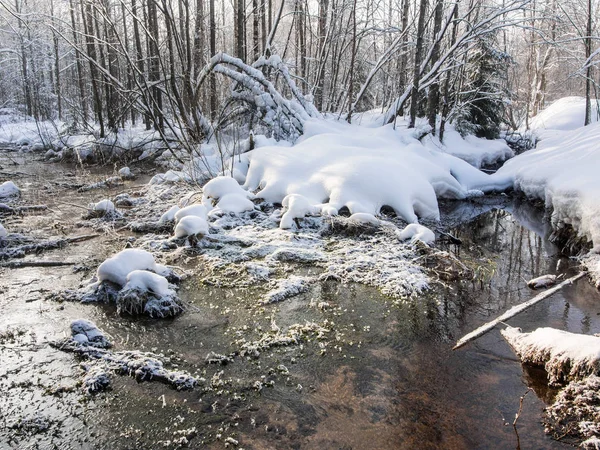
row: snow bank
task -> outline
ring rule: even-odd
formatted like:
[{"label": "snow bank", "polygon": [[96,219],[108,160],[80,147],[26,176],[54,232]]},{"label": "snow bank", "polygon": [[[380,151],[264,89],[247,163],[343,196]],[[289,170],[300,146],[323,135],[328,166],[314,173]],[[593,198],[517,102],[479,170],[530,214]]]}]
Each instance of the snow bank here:
[{"label": "snow bank", "polygon": [[496,188],[489,177],[464,161],[445,153],[424,147],[414,136],[414,130],[394,130],[391,125],[372,129],[321,120],[306,123],[304,136],[292,148],[272,147],[263,147],[244,154],[249,166],[245,187],[252,191],[258,190],[255,196],[273,203],[282,203],[286,195],[295,194],[303,196],[310,207],[319,206],[330,214],[346,206],[353,213],[378,214],[383,206],[390,206],[402,218],[411,223],[416,223],[418,218],[439,219],[437,197],[459,199],[481,194],[481,190]]},{"label": "snow bank", "polygon": [[573,380],[580,380],[587,376],[600,374],[600,337],[571,333],[551,328],[541,328],[529,333],[523,333],[520,329],[510,327],[501,331],[502,334],[523,362],[531,364],[544,366],[548,374],[548,378],[551,385],[561,384]]},{"label": "snow bank", "polygon": [[226,176],[217,176],[208,182],[203,188],[203,203],[205,204],[210,203],[210,201],[216,202],[217,201],[226,195],[231,194],[236,194],[247,198],[251,198],[254,196],[242,187],[234,178]]},{"label": "snow bank", "polygon": [[[557,130],[566,131],[575,130],[584,126],[585,114],[585,98],[581,97],[566,97],[558,100],[553,103],[531,119],[530,127],[534,132],[539,133],[544,137],[543,130]],[[596,100],[592,100],[592,122],[597,122],[598,120]]]},{"label": "snow bank", "polygon": [[444,140],[442,144],[437,137],[430,134],[426,136],[423,140],[424,145],[428,148],[434,150],[438,150],[461,159],[473,166],[479,168],[500,163],[513,157],[514,152],[503,139],[489,140],[470,135],[463,137],[451,126],[447,125],[444,134]]},{"label": "snow bank", "polygon": [[20,191],[18,187],[11,181],[7,181],[1,184],[0,185],[0,198],[5,198],[14,197],[20,195]]},{"label": "snow bank", "polygon": [[299,194],[289,194],[282,200],[283,212],[280,223],[280,228],[285,229],[292,227],[294,219],[305,217],[308,214],[317,214],[321,209],[317,206],[313,206],[307,198]]},{"label": "snow bank", "polygon": [[182,218],[177,224],[175,228],[175,238],[183,238],[189,236],[199,236],[201,237],[208,234],[208,223],[204,218],[196,216],[190,215]]},{"label": "snow bank", "polygon": [[559,229],[566,225],[571,225],[580,237],[584,237],[594,243],[594,252],[600,252],[600,172],[600,122],[564,133],[559,136],[541,141],[536,149],[524,153],[510,160],[492,177],[496,183],[497,188],[510,185],[529,197],[543,199],[547,207],[553,209],[551,220],[554,229]]}]

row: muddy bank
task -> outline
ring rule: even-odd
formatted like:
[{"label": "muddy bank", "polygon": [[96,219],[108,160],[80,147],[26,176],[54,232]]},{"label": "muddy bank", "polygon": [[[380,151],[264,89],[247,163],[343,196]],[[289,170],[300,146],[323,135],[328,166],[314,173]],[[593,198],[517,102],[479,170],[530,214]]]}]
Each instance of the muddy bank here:
[{"label": "muddy bank", "polygon": [[[516,448],[567,448],[544,434],[540,413],[556,393],[546,385],[544,375],[522,367],[496,330],[456,353],[450,350],[456,339],[509,307],[532,296],[525,281],[542,274],[572,271],[571,265],[546,238],[547,231],[539,211],[505,198],[478,202],[448,204],[443,208],[449,234],[460,241],[439,242],[439,248],[460,257],[476,277],[472,281],[430,278],[432,287],[403,302],[381,293],[378,287],[325,277],[317,259],[306,261],[316,251],[334,253],[340,244],[339,236],[321,244],[292,233],[302,243],[301,261],[285,259],[268,279],[277,283],[293,274],[310,280],[305,291],[276,303],[261,302],[274,286],[243,276],[244,283],[233,283],[237,258],[251,250],[249,263],[263,265],[266,246],[238,239],[237,244],[219,241],[199,252],[158,247],[157,257],[167,262],[177,255],[176,264],[190,274],[178,293],[191,307],[175,319],[161,320],[120,316],[113,305],[44,301],[46,292],[77,287],[92,275],[98,264],[129,243],[151,247],[166,242],[166,236],[146,236],[116,227],[105,227],[96,239],[34,255],[38,259],[75,261],[75,267],[0,269],[2,386],[0,442],[8,448],[109,448],[298,448]],[[47,343],[67,335],[70,321],[81,317],[93,320],[112,340],[115,350],[151,351],[172,368],[186,371],[203,382],[193,391],[176,391],[160,383],[142,382],[126,376],[115,377],[111,390],[92,397],[83,394],[80,386],[82,373],[78,358],[50,347]],[[62,179],[64,166],[28,162],[14,169],[32,177],[13,175],[23,187],[22,203],[46,203],[53,212],[12,218],[11,229],[46,236],[98,233],[97,229],[77,227],[82,211],[63,203],[83,204],[137,189],[134,181],[121,187],[82,192],[52,184],[45,176],[49,171]],[[556,325],[574,332],[600,333],[595,303],[599,300],[596,291],[583,280],[514,319],[511,324],[525,329]],[[89,184],[105,179],[114,172],[90,174],[74,170],[74,180]],[[538,395],[527,395],[516,432],[510,424],[519,406],[519,399],[531,384]],[[215,259],[225,249],[237,251],[225,264]],[[370,236],[356,236],[354,248],[363,249]]]}]

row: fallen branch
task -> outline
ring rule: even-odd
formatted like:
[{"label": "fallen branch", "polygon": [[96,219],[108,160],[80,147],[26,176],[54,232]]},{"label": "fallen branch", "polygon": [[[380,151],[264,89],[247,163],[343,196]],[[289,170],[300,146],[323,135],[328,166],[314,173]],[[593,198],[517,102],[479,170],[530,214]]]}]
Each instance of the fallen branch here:
[{"label": "fallen branch", "polygon": [[18,268],[37,267],[54,267],[74,265],[76,264],[74,262],[58,261],[14,261],[12,262],[0,263],[0,267],[14,269]]},{"label": "fallen branch", "polygon": [[64,239],[67,243],[74,243],[86,241],[97,237],[102,236],[99,234],[87,234],[89,235],[84,235],[72,237]]},{"label": "fallen branch", "polygon": [[485,324],[458,340],[456,344],[453,348],[453,351],[463,346],[469,342],[485,334],[491,330],[497,325],[511,318],[524,311],[530,307],[549,297],[553,294],[561,289],[565,286],[571,284],[585,275],[585,271],[580,273],[541,293],[529,300],[513,307],[497,318]]}]

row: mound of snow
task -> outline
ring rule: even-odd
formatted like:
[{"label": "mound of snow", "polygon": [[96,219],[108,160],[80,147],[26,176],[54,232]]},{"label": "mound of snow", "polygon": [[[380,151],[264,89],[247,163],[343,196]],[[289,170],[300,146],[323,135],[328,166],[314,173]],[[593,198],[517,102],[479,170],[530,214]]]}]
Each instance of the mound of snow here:
[{"label": "mound of snow", "polygon": [[0,222],[0,238],[3,238],[7,236],[8,234],[8,233],[4,226]]},{"label": "mound of snow", "polygon": [[110,348],[112,345],[105,335],[98,328],[93,322],[85,319],[79,319],[71,322],[71,332],[73,341],[80,345],[87,345],[99,348]]},{"label": "mound of snow", "polygon": [[410,239],[412,243],[413,242],[418,240],[424,243],[429,245],[435,243],[435,235],[433,231],[426,227],[418,224],[409,224],[402,230],[397,233],[398,238],[403,241]]},{"label": "mound of snow", "polygon": [[179,222],[183,218],[188,216],[192,216],[199,217],[207,221],[207,213],[208,213],[207,209],[204,205],[200,204],[194,204],[189,206],[188,206],[178,210],[174,215],[175,222]]},{"label": "mound of snow", "polygon": [[93,211],[104,212],[108,212],[115,211],[115,207],[112,201],[108,199],[105,199],[90,205],[90,209]]},{"label": "mound of snow", "polygon": [[283,212],[280,223],[280,228],[284,229],[291,228],[293,224],[293,220],[297,218],[302,218],[309,214],[316,214],[320,212],[320,208],[311,204],[307,198],[299,194],[289,194],[282,200]]},{"label": "mound of snow", "polygon": [[573,380],[580,380],[587,376],[600,374],[600,337],[571,333],[551,328],[539,328],[529,333],[523,333],[520,329],[511,327],[501,331],[502,334],[523,362],[531,364],[544,366],[548,374],[548,378],[551,385],[564,383]]},{"label": "mound of snow", "polygon": [[[584,126],[585,114],[585,98],[581,97],[566,97],[558,100],[553,103],[531,119],[530,128],[535,131],[548,130],[559,130],[566,131],[575,130]],[[597,106],[596,101],[592,99],[592,122],[598,121]]]},{"label": "mound of snow", "polygon": [[492,177],[497,183],[497,187],[511,186],[531,197],[544,200],[547,208],[553,208],[552,223],[553,228],[560,228],[565,225],[571,225],[579,234],[594,242],[594,251],[600,252],[600,167],[600,122],[564,133],[559,136],[541,141],[536,149],[524,153],[510,160]]},{"label": "mound of snow", "polygon": [[178,211],[180,211],[180,209],[178,205],[173,205],[169,210],[164,213],[163,213],[158,222],[160,224],[164,224],[168,222],[171,222],[175,220],[175,216]]},{"label": "mound of snow", "polygon": [[127,180],[135,178],[134,174],[131,171],[129,167],[122,167],[118,172],[119,176],[123,179]]},{"label": "mound of snow", "polygon": [[147,270],[163,274],[168,273],[168,268],[156,263],[152,254],[144,250],[138,249],[126,249],[106,260],[98,267],[97,272],[98,282],[108,281],[123,287],[126,284],[128,275],[135,270]]},{"label": "mound of snow", "polygon": [[248,199],[247,195],[243,195],[239,193],[229,193],[221,197],[216,205],[219,210],[226,212],[238,214],[246,211],[250,211],[254,209],[254,203]]},{"label": "mound of snow", "polygon": [[183,307],[179,299],[174,290],[170,289],[168,281],[165,277],[145,270],[134,270],[127,275],[127,282],[123,288],[119,293],[116,300],[117,308],[119,314],[125,312],[129,314],[134,315],[145,313],[152,317],[170,317],[178,314],[183,311]]},{"label": "mound of snow", "polygon": [[0,185],[0,198],[7,198],[16,196],[20,195],[20,191],[18,187],[11,181],[7,181],[1,184]]},{"label": "mound of snow", "polygon": [[196,216],[191,215],[181,218],[177,224],[175,228],[175,237],[178,238],[185,238],[183,237],[198,235],[203,236],[208,234],[208,223],[204,218]]},{"label": "mound of snow", "polygon": [[203,188],[203,204],[211,200],[216,201],[229,194],[237,194],[249,198],[253,198],[252,194],[245,190],[234,178],[226,176],[218,176],[208,182]]},{"label": "mound of snow", "polygon": [[[345,206],[353,213],[378,214],[384,205],[394,209],[397,215],[411,223],[416,223],[418,218],[439,219],[437,197],[459,199],[465,198],[495,187],[490,178],[464,161],[448,154],[426,148],[414,136],[414,130],[394,130],[391,125],[372,129],[320,120],[308,122],[305,127],[306,132],[296,145],[290,148],[274,147],[263,147],[244,154],[249,164],[245,187],[252,191],[258,190],[256,196],[272,203],[281,203],[287,195],[298,194],[306,198],[308,206],[323,204],[321,209],[333,212]],[[289,214],[282,225],[289,226],[289,218],[297,214]]]}]

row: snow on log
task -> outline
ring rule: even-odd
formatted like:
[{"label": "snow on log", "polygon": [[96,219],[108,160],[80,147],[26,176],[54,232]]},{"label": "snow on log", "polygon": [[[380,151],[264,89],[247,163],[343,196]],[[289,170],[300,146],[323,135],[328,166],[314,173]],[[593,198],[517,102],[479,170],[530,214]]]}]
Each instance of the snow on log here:
[{"label": "snow on log", "polygon": [[533,279],[527,282],[527,286],[532,289],[537,289],[546,288],[555,284],[558,276],[552,275],[544,275]]},{"label": "snow on log", "polygon": [[572,333],[547,327],[539,328],[532,332],[526,334],[517,328],[510,327],[500,332],[524,363],[542,366],[547,370],[549,385],[561,385],[573,380],[580,380],[590,375],[600,374],[600,337]]}]

